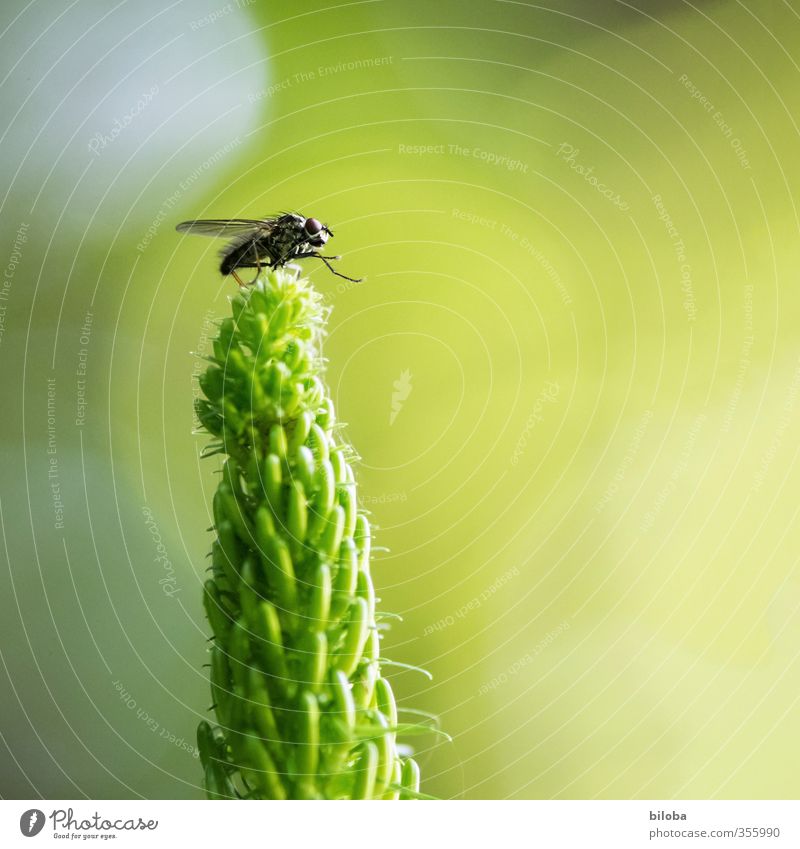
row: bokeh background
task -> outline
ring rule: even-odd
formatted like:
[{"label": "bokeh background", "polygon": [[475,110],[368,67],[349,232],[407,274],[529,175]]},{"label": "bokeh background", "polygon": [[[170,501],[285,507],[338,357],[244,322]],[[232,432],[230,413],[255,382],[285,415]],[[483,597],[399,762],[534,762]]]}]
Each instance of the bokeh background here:
[{"label": "bokeh background", "polygon": [[799,695],[800,280],[800,3],[587,0],[297,3],[256,0],[6,2],[0,12],[2,215],[0,331],[2,390],[0,793],[3,797],[201,798],[193,732],[209,706],[201,596],[216,459],[201,460],[192,407],[201,355],[234,287],[216,273],[218,242],[176,235],[174,224],[192,217],[260,217],[288,207],[329,223],[343,272],[367,281],[350,285],[309,261],[304,267],[331,305],[328,382],[360,456],[360,495],[385,547],[372,566],[384,609],[403,615],[385,640],[385,655],[430,669],[433,682],[407,670],[390,672],[403,707],[436,712],[453,741],[415,737],[425,792],[444,798],[796,798],[800,793]]}]

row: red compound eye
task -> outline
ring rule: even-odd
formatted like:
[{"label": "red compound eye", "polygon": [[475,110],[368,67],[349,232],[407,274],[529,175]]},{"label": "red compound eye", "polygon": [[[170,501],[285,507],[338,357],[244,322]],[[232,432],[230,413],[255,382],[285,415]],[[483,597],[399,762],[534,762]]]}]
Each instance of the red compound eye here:
[{"label": "red compound eye", "polygon": [[311,236],[317,235],[323,229],[323,225],[319,220],[312,218],[308,218],[305,222],[304,228],[306,233]]}]

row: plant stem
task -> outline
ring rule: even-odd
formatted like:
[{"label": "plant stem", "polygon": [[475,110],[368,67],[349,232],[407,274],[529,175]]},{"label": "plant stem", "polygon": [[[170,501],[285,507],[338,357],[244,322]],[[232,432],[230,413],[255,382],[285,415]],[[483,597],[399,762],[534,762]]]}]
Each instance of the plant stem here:
[{"label": "plant stem", "polygon": [[213,499],[214,527],[211,574],[204,587],[204,607],[214,635],[211,645],[211,691],[218,724],[200,723],[198,738],[208,798],[298,799],[394,799],[419,795],[419,770],[412,758],[400,758],[397,747],[397,711],[391,686],[380,674],[379,635],[375,619],[375,593],[370,572],[370,524],[364,512],[358,509],[352,447],[342,439],[323,377],[321,346],[328,311],[307,279],[276,268],[232,298],[232,315],[221,322],[207,369],[199,379],[204,396],[196,404],[198,419],[216,440],[203,453],[224,455],[221,479]]}]

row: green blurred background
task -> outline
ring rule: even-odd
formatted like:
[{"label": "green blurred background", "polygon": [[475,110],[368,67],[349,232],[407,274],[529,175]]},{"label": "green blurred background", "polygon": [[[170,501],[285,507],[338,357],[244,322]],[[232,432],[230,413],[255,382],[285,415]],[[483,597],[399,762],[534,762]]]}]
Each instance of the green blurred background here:
[{"label": "green blurred background", "polygon": [[433,683],[409,671],[390,674],[403,706],[436,712],[454,742],[416,738],[425,792],[447,798],[796,798],[800,793],[798,722],[800,607],[797,442],[800,411],[798,150],[800,3],[579,0],[306,4],[280,2],[11,2],[2,6],[2,265],[0,316],[3,412],[0,793],[3,797],[201,798],[193,731],[209,705],[201,596],[216,460],[198,459],[205,438],[192,432],[198,360],[234,286],[216,273],[217,241],[178,237],[173,224],[194,217],[259,217],[288,207],[330,224],[342,272],[368,280],[350,285],[309,261],[304,267],[333,308],[326,349],[336,406],[360,455],[360,496],[380,530],[374,574],[383,608],[403,615],[385,640],[385,655],[430,669]]}]

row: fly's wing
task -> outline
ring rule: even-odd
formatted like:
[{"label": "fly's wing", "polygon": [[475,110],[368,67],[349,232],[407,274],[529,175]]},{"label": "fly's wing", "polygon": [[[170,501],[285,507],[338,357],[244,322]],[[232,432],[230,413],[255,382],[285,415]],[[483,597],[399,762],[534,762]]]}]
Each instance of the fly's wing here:
[{"label": "fly's wing", "polygon": [[195,220],[182,222],[175,227],[178,232],[215,237],[231,237],[249,234],[260,237],[268,234],[273,229],[275,219],[256,220],[252,219],[209,219],[205,220]]}]

